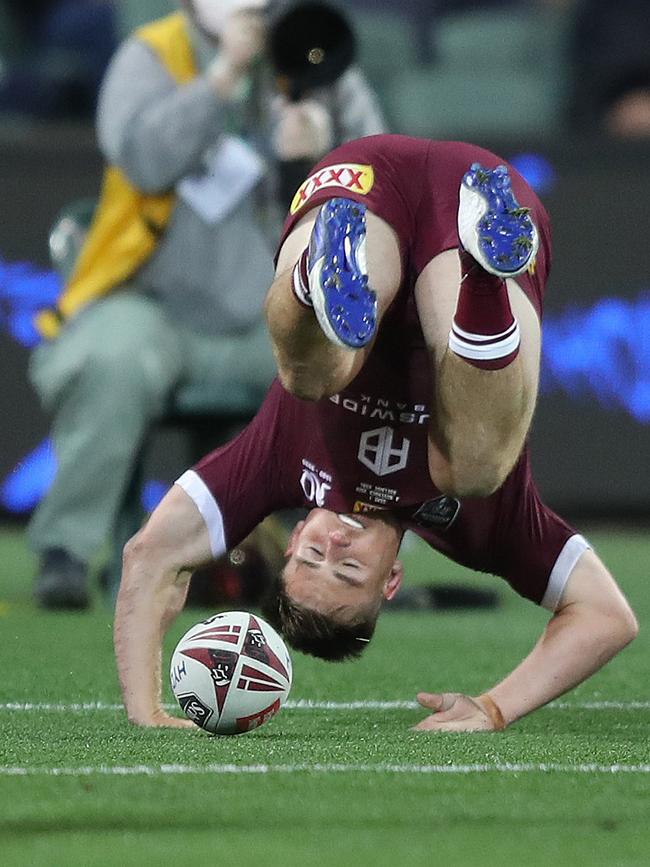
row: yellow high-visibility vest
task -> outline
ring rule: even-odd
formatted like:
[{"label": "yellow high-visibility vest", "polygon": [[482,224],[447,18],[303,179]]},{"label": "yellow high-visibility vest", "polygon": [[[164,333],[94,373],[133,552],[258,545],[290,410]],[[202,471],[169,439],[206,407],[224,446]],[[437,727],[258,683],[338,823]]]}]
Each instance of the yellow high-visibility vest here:
[{"label": "yellow high-visibility vest", "polygon": [[[158,194],[149,194],[138,190],[118,167],[109,165],[105,169],[99,202],[86,238],[70,278],[54,309],[40,311],[36,318],[36,327],[44,338],[51,339],[57,335],[63,322],[91,301],[106,294],[129,278],[152,254],[171,216],[176,198],[173,190]],[[139,28],[134,35],[152,47],[167,70],[179,85],[191,81],[198,73],[185,17],[178,12]]]}]

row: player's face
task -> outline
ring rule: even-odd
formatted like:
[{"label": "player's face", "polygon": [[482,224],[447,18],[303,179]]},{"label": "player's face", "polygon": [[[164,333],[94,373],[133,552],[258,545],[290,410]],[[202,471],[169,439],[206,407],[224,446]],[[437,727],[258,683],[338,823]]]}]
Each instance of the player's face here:
[{"label": "player's face", "polygon": [[322,509],[313,509],[305,521],[299,522],[292,534],[287,551],[288,561],[284,573],[285,590],[294,601],[308,608],[337,617],[344,621],[352,621],[359,612],[379,608],[382,600],[392,598],[399,588],[402,576],[402,568],[396,557],[401,539],[399,528],[383,520],[362,515],[341,514]]}]

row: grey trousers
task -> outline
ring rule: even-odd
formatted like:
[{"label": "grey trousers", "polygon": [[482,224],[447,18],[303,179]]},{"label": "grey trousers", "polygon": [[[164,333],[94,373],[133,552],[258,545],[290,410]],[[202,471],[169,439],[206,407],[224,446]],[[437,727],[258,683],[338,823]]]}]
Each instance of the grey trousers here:
[{"label": "grey trousers", "polygon": [[151,424],[163,414],[176,388],[223,388],[229,395],[242,388],[262,397],[275,373],[275,365],[262,317],[255,328],[242,334],[211,338],[176,327],[156,301],[125,289],[89,306],[66,325],[56,340],[36,347],[30,361],[30,377],[45,409],[53,414],[52,434],[57,460],[57,474],[51,489],[33,515],[28,530],[29,545],[38,553],[50,547],[60,547],[87,563],[110,537],[136,458]]}]

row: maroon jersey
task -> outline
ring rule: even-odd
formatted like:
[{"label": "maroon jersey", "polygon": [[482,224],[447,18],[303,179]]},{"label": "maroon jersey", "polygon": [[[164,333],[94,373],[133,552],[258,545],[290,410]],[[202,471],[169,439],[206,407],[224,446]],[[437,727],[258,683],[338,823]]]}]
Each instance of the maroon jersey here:
[{"label": "maroon jersey", "polygon": [[[518,593],[553,610],[571,570],[588,543],[541,502],[531,474],[527,448],[501,488],[490,497],[458,499],[440,494],[430,480],[427,455],[427,434],[434,383],[411,289],[418,274],[436,254],[459,245],[456,224],[459,185],[464,173],[475,160],[491,168],[504,161],[472,145],[419,140],[401,136],[374,136],[339,147],[324,160],[296,194],[284,235],[308,208],[334,196],[346,195],[361,201],[396,228],[405,264],[404,284],[384,318],[370,356],[354,381],[339,395],[313,403],[293,398],[276,380],[255,419],[235,440],[207,456],[177,482],[191,495],[207,523],[215,557],[239,543],[266,515],[283,508],[318,506],[339,512],[370,512],[388,508],[403,526],[455,561],[472,568],[504,577]],[[544,209],[520,176],[513,171],[513,184],[519,202],[531,208],[541,236],[536,272],[518,279],[539,312],[550,258],[549,224]]]},{"label": "maroon jersey", "polygon": [[501,488],[488,498],[466,498],[461,501],[440,494],[430,480],[427,462],[428,402],[416,386],[426,376],[401,379],[402,363],[408,368],[417,363],[417,352],[401,358],[399,366],[383,366],[381,357],[374,351],[360,375],[339,395],[313,403],[297,400],[275,381],[254,421],[234,440],[206,457],[177,481],[195,501],[207,524],[215,557],[239,543],[266,515],[283,508],[318,506],[339,512],[370,512],[389,508],[405,528],[413,531],[433,547],[462,565],[504,577],[518,593],[553,610],[574,564],[588,544],[541,501],[531,475],[527,448]]}]

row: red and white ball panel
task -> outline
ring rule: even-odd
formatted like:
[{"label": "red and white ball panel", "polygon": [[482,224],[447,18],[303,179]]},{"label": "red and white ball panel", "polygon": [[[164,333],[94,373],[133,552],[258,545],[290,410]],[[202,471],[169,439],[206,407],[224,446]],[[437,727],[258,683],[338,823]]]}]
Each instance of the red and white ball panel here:
[{"label": "red and white ball panel", "polygon": [[218,614],[192,627],[180,640],[172,656],[170,673],[172,690],[185,714],[200,727],[215,734],[238,734],[257,728],[277,713],[288,697],[292,680],[292,666],[290,656],[282,639],[274,629],[260,617],[246,612],[235,611]]}]

